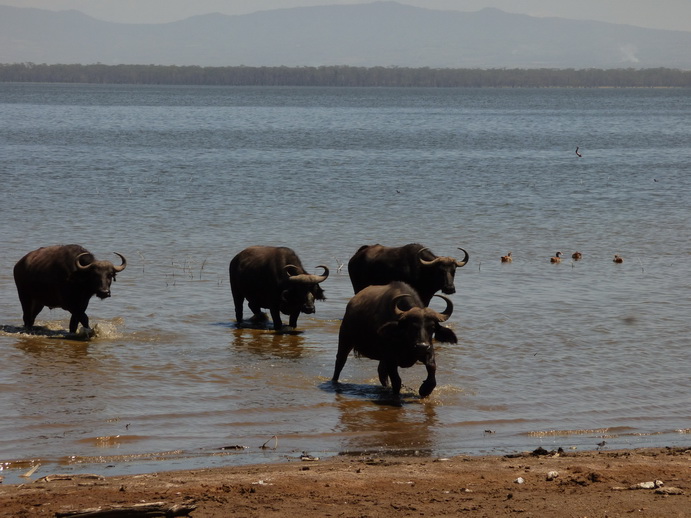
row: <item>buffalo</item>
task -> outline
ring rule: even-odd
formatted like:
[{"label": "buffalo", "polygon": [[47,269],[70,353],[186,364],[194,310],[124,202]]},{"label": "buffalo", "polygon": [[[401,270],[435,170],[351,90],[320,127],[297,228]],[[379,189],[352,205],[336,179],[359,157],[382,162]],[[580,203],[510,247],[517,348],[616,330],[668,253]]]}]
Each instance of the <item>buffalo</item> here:
[{"label": "buffalo", "polygon": [[289,315],[289,327],[295,329],[300,312],[310,314],[315,312],[314,300],[325,300],[324,293],[319,284],[326,280],[330,270],[324,265],[317,266],[325,271],[322,275],[310,275],[305,271],[299,258],[292,249],[285,247],[253,246],[243,250],[232,259],[229,266],[230,284],[235,307],[236,320],[239,325],[243,319],[243,305],[246,298],[254,320],[260,321],[264,318],[262,308],[269,308],[275,331],[283,330],[281,313]]},{"label": "buffalo", "polygon": [[455,293],[454,279],[457,268],[466,265],[469,259],[468,253],[464,249],[459,248],[464,254],[464,259],[460,261],[452,257],[438,257],[421,244],[412,243],[401,247],[386,247],[378,244],[362,246],[353,256],[348,263],[348,271],[355,294],[370,285],[385,285],[393,281],[402,281],[413,287],[419,294],[424,307],[428,306],[434,294],[438,291],[448,295]]},{"label": "buffalo", "polygon": [[379,361],[378,371],[380,383],[387,387],[389,379],[394,394],[399,396],[401,387],[401,380],[397,367],[408,368],[420,361],[427,367],[427,378],[418,389],[421,397],[427,397],[436,386],[436,368],[433,338],[440,342],[457,343],[457,337],[452,330],[441,325],[452,315],[453,307],[451,300],[442,295],[436,295],[446,301],[446,309],[440,313],[425,306],[415,289],[403,282],[393,282],[384,286],[370,286],[358,292],[348,303],[339,333],[338,349],[332,382],[337,382],[350,352],[354,349],[356,354]]},{"label": "buffalo", "polygon": [[86,312],[91,297],[95,295],[102,300],[111,296],[111,283],[115,280],[116,274],[124,270],[128,261],[123,255],[115,252],[121,259],[121,265],[117,266],[110,262],[97,260],[89,251],[77,244],[43,247],[28,253],[14,265],[14,277],[23,312],[23,318],[26,328],[30,330],[33,326],[37,316],[44,307],[63,309],[71,313],[69,332],[76,333],[79,323],[88,331],[89,327],[89,319]]}]

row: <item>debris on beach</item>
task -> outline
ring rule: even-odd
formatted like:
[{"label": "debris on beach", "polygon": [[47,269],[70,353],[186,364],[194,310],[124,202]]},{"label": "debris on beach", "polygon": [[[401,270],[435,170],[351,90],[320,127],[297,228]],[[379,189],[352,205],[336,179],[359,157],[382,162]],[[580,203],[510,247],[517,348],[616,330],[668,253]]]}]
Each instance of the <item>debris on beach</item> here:
[{"label": "debris on beach", "polygon": [[197,505],[177,504],[170,504],[163,502],[155,502],[151,503],[142,503],[129,506],[111,506],[103,508],[92,508],[73,511],[61,512],[56,513],[56,518],[76,518],[85,517],[94,518],[101,517],[106,518],[116,516],[125,516],[133,518],[140,517],[168,517],[187,516],[196,509]]},{"label": "debris on beach", "polygon": [[552,481],[559,477],[559,472],[557,471],[549,471],[546,475],[546,480],[548,481]]},{"label": "debris on beach", "polygon": [[683,489],[676,487],[664,487],[662,488],[658,488],[655,490],[655,494],[666,495],[683,495],[685,494]]},{"label": "debris on beach", "polygon": [[641,482],[630,487],[629,489],[654,489],[661,488],[664,484],[664,482],[660,480]]}]

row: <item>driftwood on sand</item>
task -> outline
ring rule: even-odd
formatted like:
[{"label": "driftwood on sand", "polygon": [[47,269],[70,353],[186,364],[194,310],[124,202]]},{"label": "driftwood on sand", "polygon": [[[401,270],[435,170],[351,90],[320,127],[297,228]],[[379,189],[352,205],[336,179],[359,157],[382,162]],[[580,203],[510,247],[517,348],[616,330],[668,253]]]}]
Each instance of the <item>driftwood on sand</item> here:
[{"label": "driftwood on sand", "polygon": [[125,518],[174,517],[183,516],[187,516],[196,509],[196,505],[176,504],[171,504],[163,502],[153,502],[147,503],[136,504],[129,506],[113,506],[105,508],[94,508],[63,512],[56,512],[56,518]]}]

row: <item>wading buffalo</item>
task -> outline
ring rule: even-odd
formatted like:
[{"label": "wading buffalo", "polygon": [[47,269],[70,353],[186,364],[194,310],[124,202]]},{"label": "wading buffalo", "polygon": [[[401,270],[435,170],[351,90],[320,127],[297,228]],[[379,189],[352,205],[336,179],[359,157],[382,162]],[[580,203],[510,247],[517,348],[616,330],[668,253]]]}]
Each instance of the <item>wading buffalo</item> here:
[{"label": "wading buffalo", "polygon": [[427,397],[436,386],[436,368],[433,338],[440,342],[457,343],[457,337],[453,331],[440,325],[452,315],[453,304],[447,297],[436,295],[446,301],[446,309],[441,313],[424,306],[416,291],[406,283],[393,282],[384,286],[369,286],[358,293],[349,301],[340,329],[337,355],[332,381],[337,382],[350,352],[354,349],[356,354],[379,361],[378,372],[381,384],[387,387],[389,378],[395,395],[400,394],[401,384],[398,367],[407,368],[419,361],[426,366],[428,376],[418,390],[421,397]]},{"label": "wading buffalo", "polygon": [[44,307],[63,309],[71,313],[69,332],[75,333],[79,323],[89,331],[89,319],[85,312],[93,294],[102,299],[110,297],[110,287],[117,274],[126,268],[126,259],[122,254],[114,253],[121,258],[121,266],[116,266],[108,261],[97,261],[91,253],[80,245],[73,244],[43,247],[30,252],[17,262],[14,268],[14,277],[22,307],[24,324],[29,330],[33,327],[36,317]]},{"label": "wading buffalo", "polygon": [[239,325],[243,321],[243,299],[247,299],[254,320],[263,320],[262,308],[269,309],[275,330],[280,331],[283,326],[280,313],[289,314],[289,326],[295,329],[300,312],[310,314],[315,312],[314,299],[325,300],[324,293],[319,284],[328,278],[329,270],[325,265],[317,266],[324,269],[324,275],[311,275],[306,273],[299,258],[292,249],[284,247],[252,246],[238,253],[231,261],[229,266],[230,284],[235,307],[236,320]]},{"label": "wading buffalo", "polygon": [[400,247],[387,247],[376,244],[362,246],[349,261],[348,270],[355,294],[370,285],[384,285],[394,281],[401,281],[407,283],[417,291],[424,306],[429,305],[433,295],[440,290],[445,294],[455,294],[454,280],[456,269],[467,264],[469,256],[465,250],[459,248],[464,254],[464,259],[460,261],[452,257],[437,257],[427,248],[419,244],[410,244]]}]

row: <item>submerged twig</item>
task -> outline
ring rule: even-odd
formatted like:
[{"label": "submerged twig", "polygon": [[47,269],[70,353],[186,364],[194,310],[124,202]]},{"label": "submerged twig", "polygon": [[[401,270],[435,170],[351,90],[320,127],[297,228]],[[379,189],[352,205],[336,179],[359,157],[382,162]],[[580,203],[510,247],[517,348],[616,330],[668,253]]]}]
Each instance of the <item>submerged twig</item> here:
[{"label": "submerged twig", "polygon": [[139,256],[142,262],[142,273],[144,273],[145,269],[146,261],[145,257],[142,253],[141,251],[137,250],[136,252]]},{"label": "submerged twig", "polygon": [[41,464],[36,464],[24,474],[20,475],[20,477],[27,478],[31,477],[38,469],[39,468]]},{"label": "submerged twig", "polygon": [[[278,439],[276,435],[274,435],[261,446],[261,449],[277,449],[278,441]],[[272,448],[266,445],[273,439],[275,442],[273,448]]]}]

